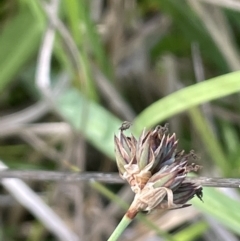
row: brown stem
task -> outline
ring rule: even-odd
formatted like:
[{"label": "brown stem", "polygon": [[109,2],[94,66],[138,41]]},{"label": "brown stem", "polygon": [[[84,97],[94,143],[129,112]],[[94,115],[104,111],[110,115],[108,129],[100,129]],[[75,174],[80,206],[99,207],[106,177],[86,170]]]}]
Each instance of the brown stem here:
[{"label": "brown stem", "polygon": [[126,213],[126,217],[127,217],[132,220],[133,220],[138,213],[138,210],[137,209],[132,207],[132,204]]}]

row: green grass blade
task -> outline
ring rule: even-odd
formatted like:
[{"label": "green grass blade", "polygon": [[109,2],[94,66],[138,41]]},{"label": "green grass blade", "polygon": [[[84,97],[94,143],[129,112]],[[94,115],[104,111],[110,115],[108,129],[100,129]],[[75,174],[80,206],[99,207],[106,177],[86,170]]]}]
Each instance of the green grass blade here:
[{"label": "green grass blade", "polygon": [[41,39],[42,25],[37,22],[35,17],[28,11],[22,10],[19,14],[14,17],[5,27],[1,35],[0,42],[0,56],[2,56],[0,59],[0,91],[3,91],[4,88],[27,62],[38,50],[39,43]]},{"label": "green grass blade", "polygon": [[228,162],[226,157],[220,144],[209,127],[205,120],[203,115],[201,113],[198,108],[193,108],[189,110],[189,115],[194,126],[198,134],[198,137],[201,139],[204,146],[215,163],[222,171],[225,174],[229,173],[228,172],[231,167]]},{"label": "green grass blade", "polygon": [[79,28],[80,21],[79,16],[79,5],[78,1],[74,0],[68,0],[64,1],[64,6],[66,7],[65,9],[67,16],[69,24],[73,38],[78,46],[79,44],[80,46],[81,41],[82,42],[81,38],[82,40],[81,32]]},{"label": "green grass blade", "polygon": [[92,63],[90,62],[89,53],[91,48],[91,53],[96,59],[96,61],[105,75],[112,78],[112,67],[107,57],[99,37],[96,31],[95,26],[92,21],[90,16],[90,12],[88,8],[88,1],[66,0],[65,2],[66,10],[66,14],[71,30],[74,39],[79,49],[79,58],[85,82],[86,93],[93,99],[98,100],[98,95],[93,78],[91,71],[91,67]]},{"label": "green grass blade", "polygon": [[205,186],[204,191],[204,203],[201,202],[195,198],[190,202],[194,204],[194,206],[195,206],[203,212],[214,217],[217,221],[221,223],[228,228],[238,234],[240,234],[240,215],[239,211],[240,207],[240,203],[239,202],[232,199],[227,196],[219,191],[213,188],[206,188]]},{"label": "green grass blade", "polygon": [[89,8],[89,1],[84,0],[82,1],[78,1],[79,5],[79,11],[81,20],[87,30],[86,32],[87,36],[86,40],[87,39],[91,45],[91,48],[93,53],[100,68],[107,77],[112,79],[113,77],[113,71],[112,69],[113,67],[108,59],[106,55],[106,53],[101,40],[98,34],[95,26],[91,18],[91,16]]},{"label": "green grass blade", "polygon": [[[109,112],[99,105],[93,102],[88,100],[81,95],[77,90],[72,88],[68,90],[59,98],[58,102],[58,107],[60,112],[67,121],[76,129],[82,132],[89,141],[96,147],[108,156],[114,159],[114,152],[113,139],[114,135],[117,131],[122,122]],[[84,117],[84,125],[81,124]]]},{"label": "green grass blade", "polygon": [[143,127],[150,127],[155,125],[160,122],[165,120],[170,117],[187,110],[190,108],[206,102],[214,100],[240,91],[240,71],[239,71],[213,78],[209,80],[199,83],[193,85],[180,90],[173,93],[165,97],[154,103],[147,108],[136,118],[134,126],[135,130],[139,133]]},{"label": "green grass blade", "polygon": [[175,240],[180,241],[190,241],[195,240],[200,237],[203,233],[207,231],[208,227],[207,223],[202,221],[201,222],[195,223],[189,226],[190,227],[185,227],[184,229],[178,232],[178,233],[174,235]]},{"label": "green grass blade", "polygon": [[[81,73],[75,73],[76,75],[77,83],[76,81],[77,86],[80,86],[79,83],[81,83],[81,89],[88,97],[95,100],[96,102],[98,99],[98,95],[93,78],[91,71],[91,67],[90,59],[87,52],[86,47],[84,40],[85,38],[85,33],[86,35],[80,16],[80,8],[79,1],[75,0],[68,0],[64,2],[66,7],[66,16],[68,20],[71,30],[71,32],[75,41],[76,45],[78,46],[79,52],[74,54],[78,55],[79,60],[81,69]],[[78,72],[79,70],[75,71]]]}]

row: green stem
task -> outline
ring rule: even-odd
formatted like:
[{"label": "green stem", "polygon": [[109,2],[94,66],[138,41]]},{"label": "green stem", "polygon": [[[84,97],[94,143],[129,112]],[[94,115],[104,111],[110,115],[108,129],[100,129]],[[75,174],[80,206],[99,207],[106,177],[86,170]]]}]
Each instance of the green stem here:
[{"label": "green stem", "polygon": [[107,241],[117,241],[120,236],[126,228],[132,221],[132,219],[131,219],[125,214],[124,216],[116,228]]}]

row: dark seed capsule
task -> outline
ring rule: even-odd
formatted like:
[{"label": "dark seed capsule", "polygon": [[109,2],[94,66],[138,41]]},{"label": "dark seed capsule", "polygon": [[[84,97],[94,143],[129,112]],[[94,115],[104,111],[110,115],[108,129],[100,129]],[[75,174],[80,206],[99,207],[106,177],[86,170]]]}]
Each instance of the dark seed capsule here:
[{"label": "dark seed capsule", "polygon": [[196,194],[199,199],[203,202],[203,198],[202,200],[203,196],[202,187],[200,187],[196,190]]}]

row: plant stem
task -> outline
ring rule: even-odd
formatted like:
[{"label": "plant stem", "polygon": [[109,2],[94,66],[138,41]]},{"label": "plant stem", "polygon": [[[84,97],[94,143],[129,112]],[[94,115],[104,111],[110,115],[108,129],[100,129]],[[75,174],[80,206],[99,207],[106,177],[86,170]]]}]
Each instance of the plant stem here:
[{"label": "plant stem", "polygon": [[118,239],[123,232],[126,228],[132,221],[133,219],[130,218],[125,214],[120,222],[116,228],[107,241],[114,241],[118,240]]},{"label": "plant stem", "polygon": [[[98,181],[104,183],[109,183],[114,184],[123,183],[125,181],[120,178],[118,173],[111,173],[89,172],[80,172],[75,166],[71,166],[72,172],[48,171],[32,170],[28,171],[24,170],[4,170],[0,172],[0,179],[5,178],[17,178],[30,181],[54,181],[69,182],[92,181]],[[232,188],[240,188],[240,178],[228,178],[206,177],[186,177],[185,182],[195,182],[204,187],[216,187],[223,188],[221,187]]]}]

